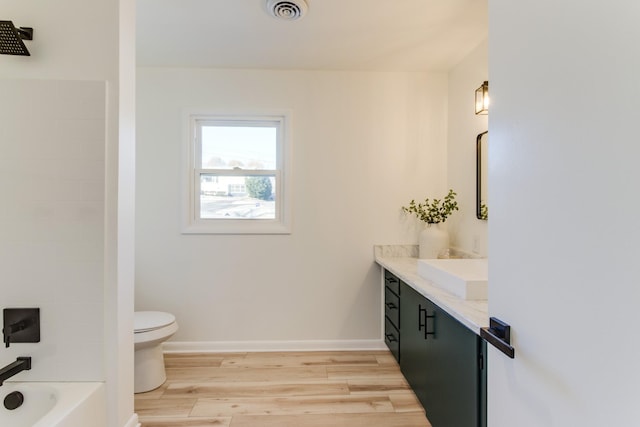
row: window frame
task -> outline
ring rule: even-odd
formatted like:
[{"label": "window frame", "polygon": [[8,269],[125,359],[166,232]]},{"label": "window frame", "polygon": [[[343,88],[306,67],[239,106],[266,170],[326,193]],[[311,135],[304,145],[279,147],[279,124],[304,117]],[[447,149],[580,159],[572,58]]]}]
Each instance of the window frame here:
[{"label": "window frame", "polygon": [[[182,234],[291,234],[291,112],[287,110],[271,110],[264,112],[249,112],[245,111],[229,112],[185,112],[186,134],[186,141],[184,145],[184,172],[183,223]],[[205,125],[234,126],[276,126],[276,169],[202,169],[200,129]],[[236,219],[200,218],[200,203],[201,175],[234,176],[275,176],[275,201],[276,217],[272,219]]]}]

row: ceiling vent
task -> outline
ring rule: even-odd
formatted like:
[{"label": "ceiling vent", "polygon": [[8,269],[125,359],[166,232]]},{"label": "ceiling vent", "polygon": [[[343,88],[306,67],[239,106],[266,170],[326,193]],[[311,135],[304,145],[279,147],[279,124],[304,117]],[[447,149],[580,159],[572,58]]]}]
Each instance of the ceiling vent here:
[{"label": "ceiling vent", "polygon": [[275,18],[282,20],[291,21],[299,20],[304,17],[308,9],[308,6],[305,0],[267,0],[266,5],[268,13]]}]

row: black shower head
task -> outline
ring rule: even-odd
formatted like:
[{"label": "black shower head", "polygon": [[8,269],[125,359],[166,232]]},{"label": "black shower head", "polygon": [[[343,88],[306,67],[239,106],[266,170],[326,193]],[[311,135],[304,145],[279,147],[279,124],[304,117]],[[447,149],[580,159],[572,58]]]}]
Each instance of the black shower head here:
[{"label": "black shower head", "polygon": [[22,40],[32,40],[33,36],[33,29],[24,27],[16,28],[11,21],[0,21],[0,54],[30,56],[30,54]]}]

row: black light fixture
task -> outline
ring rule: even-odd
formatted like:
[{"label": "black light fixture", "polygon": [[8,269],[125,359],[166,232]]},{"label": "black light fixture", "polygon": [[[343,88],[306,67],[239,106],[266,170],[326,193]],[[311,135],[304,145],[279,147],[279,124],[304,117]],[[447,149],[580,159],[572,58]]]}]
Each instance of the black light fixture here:
[{"label": "black light fixture", "polygon": [[0,54],[16,55],[25,56],[30,56],[30,54],[23,42],[23,40],[33,40],[33,28],[25,27],[21,27],[17,28],[14,26],[12,21],[0,21]]},{"label": "black light fixture", "polygon": [[475,115],[482,114],[488,114],[489,100],[489,95],[488,90],[489,86],[488,81],[484,81],[482,85],[475,91]]}]

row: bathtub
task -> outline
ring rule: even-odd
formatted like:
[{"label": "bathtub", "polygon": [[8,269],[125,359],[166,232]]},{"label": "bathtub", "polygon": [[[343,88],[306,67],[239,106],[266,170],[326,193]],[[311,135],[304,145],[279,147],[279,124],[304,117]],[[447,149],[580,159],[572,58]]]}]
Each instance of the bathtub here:
[{"label": "bathtub", "polygon": [[95,382],[71,382],[67,383],[33,382],[11,382],[7,381],[0,388],[0,401],[4,402],[7,395],[15,391],[22,393],[25,402],[19,407],[12,410],[6,409],[4,404],[0,402],[0,426],[23,427],[106,427],[106,406],[104,384]]}]

